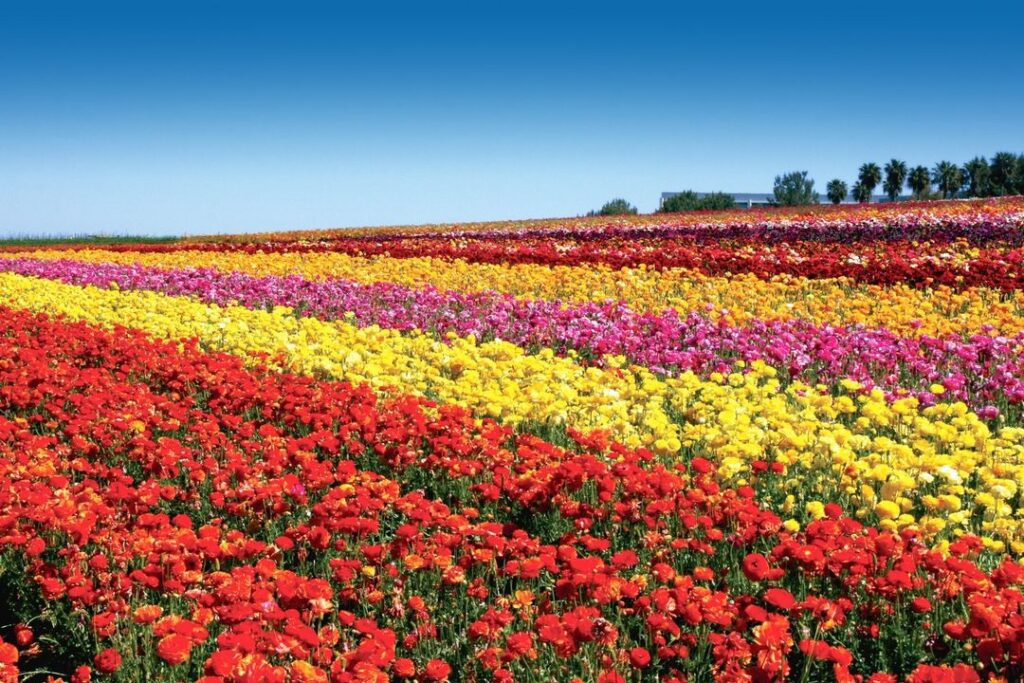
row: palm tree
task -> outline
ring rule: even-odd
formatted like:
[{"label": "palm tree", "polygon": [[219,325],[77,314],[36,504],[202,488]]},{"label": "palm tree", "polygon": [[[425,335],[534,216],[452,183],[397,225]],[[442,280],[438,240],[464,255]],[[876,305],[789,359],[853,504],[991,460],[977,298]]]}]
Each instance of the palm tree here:
[{"label": "palm tree", "polygon": [[828,198],[832,204],[840,204],[847,195],[848,193],[848,188],[846,183],[840,179],[834,179],[829,181],[826,187],[826,193]]},{"label": "palm tree", "polygon": [[960,168],[954,163],[947,161],[942,161],[937,163],[932,172],[932,179],[942,193],[944,198],[952,198],[960,189],[963,183],[963,177]]},{"label": "palm tree", "polygon": [[860,179],[852,186],[851,194],[854,200],[860,203],[866,203],[870,202],[871,194],[870,190],[867,187]]},{"label": "palm tree", "polygon": [[858,181],[865,189],[868,197],[867,201],[869,202],[874,189],[880,183],[882,175],[880,167],[872,162],[862,164],[859,170]]},{"label": "palm tree", "polygon": [[920,199],[931,189],[931,177],[927,168],[924,166],[919,165],[910,170],[908,177],[908,184],[912,191],[915,198]]},{"label": "palm tree", "polygon": [[908,170],[906,162],[893,158],[885,165],[885,181],[882,187],[891,201],[896,201],[902,191],[905,182],[907,177]]},{"label": "palm tree", "polygon": [[1017,159],[1014,154],[1007,152],[1001,152],[994,155],[990,164],[990,173],[991,193],[996,196],[1010,195],[1014,193],[1014,185],[1013,178]]},{"label": "palm tree", "polygon": [[967,195],[970,197],[981,197],[988,196],[990,189],[990,169],[987,160],[983,157],[978,156],[972,159],[965,164],[962,169],[967,189]]}]

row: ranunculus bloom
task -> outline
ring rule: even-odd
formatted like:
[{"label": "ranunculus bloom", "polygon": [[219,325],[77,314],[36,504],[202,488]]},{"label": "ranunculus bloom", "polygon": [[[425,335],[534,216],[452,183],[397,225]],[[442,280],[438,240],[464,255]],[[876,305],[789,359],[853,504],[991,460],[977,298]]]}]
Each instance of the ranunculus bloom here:
[{"label": "ranunculus bloom", "polygon": [[104,674],[112,673],[121,667],[122,657],[116,649],[111,648],[107,648],[94,657],[93,663],[97,671]]},{"label": "ranunculus bloom", "polygon": [[19,647],[24,648],[28,646],[33,642],[35,638],[33,630],[29,626],[22,624],[18,624],[14,629],[16,643]]},{"label": "ranunculus bloom", "polygon": [[175,633],[171,633],[160,640],[157,645],[157,655],[167,663],[173,665],[178,665],[183,663],[188,660],[191,652],[192,642],[188,637]]},{"label": "ranunculus bloom", "polygon": [[980,678],[975,670],[968,665],[960,663],[953,666],[940,666],[921,664],[913,671],[907,679],[908,683],[978,683]]},{"label": "ranunculus bloom", "polygon": [[14,645],[0,641],[0,664],[9,665],[17,664],[19,658],[19,654],[17,649]]},{"label": "ranunculus bloom", "polygon": [[326,683],[328,679],[326,672],[319,668],[305,661],[294,661],[289,668],[289,680],[293,683]]},{"label": "ranunculus bloom", "polygon": [[761,581],[765,579],[770,569],[767,559],[762,554],[756,553],[750,553],[743,559],[742,571],[747,578],[752,581]]},{"label": "ranunculus bloom", "polygon": [[634,647],[629,652],[629,659],[632,666],[636,668],[644,668],[650,663],[651,659],[649,651],[640,647]]},{"label": "ranunculus bloom", "polygon": [[931,611],[932,605],[928,599],[924,597],[917,597],[913,599],[911,604],[912,608],[915,612],[923,614]]},{"label": "ranunculus bloom", "polygon": [[790,610],[796,603],[794,596],[787,590],[779,588],[770,588],[764,593],[765,601],[769,604],[781,610]]},{"label": "ranunculus bloom", "polygon": [[157,620],[163,613],[163,608],[158,605],[145,605],[136,609],[133,614],[133,622],[140,624],[151,623]]},{"label": "ranunculus bloom", "polygon": [[415,664],[411,659],[405,658],[396,659],[393,665],[393,673],[397,676],[403,678],[412,678],[415,674]]},{"label": "ranunculus bloom", "polygon": [[426,665],[423,674],[425,679],[429,681],[445,681],[451,672],[451,667],[445,661],[438,659],[431,659]]}]

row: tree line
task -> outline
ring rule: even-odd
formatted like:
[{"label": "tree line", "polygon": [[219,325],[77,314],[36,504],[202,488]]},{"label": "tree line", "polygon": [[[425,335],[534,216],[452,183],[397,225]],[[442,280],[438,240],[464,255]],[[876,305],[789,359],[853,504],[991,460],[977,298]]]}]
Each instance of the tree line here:
[{"label": "tree line", "polygon": [[905,186],[910,189],[912,200],[965,197],[989,197],[1024,194],[1024,154],[1018,155],[1008,152],[998,152],[990,160],[978,155],[961,166],[949,161],[940,161],[930,169],[922,165],[911,167],[904,161],[893,158],[882,167],[871,161],[859,167],[857,179],[850,189],[842,179],[833,179],[826,186],[827,198],[837,205],[849,195],[857,202],[869,202],[876,187],[881,183],[883,191],[890,201],[896,201],[901,197]]},{"label": "tree line", "polygon": [[[722,192],[714,192],[701,195],[691,190],[686,190],[665,199],[659,208],[659,212],[667,213],[697,210],[717,210],[734,208],[735,201],[732,195]],[[638,213],[638,209],[623,198],[617,198],[606,202],[599,210],[587,212],[587,216],[630,215]]]},{"label": "tree line", "polygon": [[[873,162],[864,163],[859,167],[857,178],[851,188],[842,178],[831,179],[826,186],[826,196],[831,203],[839,204],[849,197],[860,203],[870,202],[875,189],[881,184],[885,196],[891,201],[899,201],[906,187],[911,191],[910,198],[916,200],[953,198],[991,197],[1024,194],[1024,155],[998,151],[990,160],[978,155],[961,166],[949,161],[940,161],[930,169],[923,165],[909,167],[907,162],[893,158],[882,167]],[[806,171],[795,171],[774,177],[773,193],[768,202],[777,205],[819,204],[819,195],[814,189],[814,181]],[[719,191],[701,195],[688,189],[665,199],[658,211],[666,213],[706,209],[727,209],[735,206],[733,196]],[[587,216],[636,214],[638,209],[623,198],[607,202],[600,210],[588,212]]]}]

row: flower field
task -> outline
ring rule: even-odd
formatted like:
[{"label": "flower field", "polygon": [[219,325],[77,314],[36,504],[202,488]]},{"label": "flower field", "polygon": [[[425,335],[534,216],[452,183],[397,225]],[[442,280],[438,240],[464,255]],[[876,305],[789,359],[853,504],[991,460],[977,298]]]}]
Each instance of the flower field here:
[{"label": "flower field", "polygon": [[427,682],[672,681],[934,683],[1024,679],[1024,201],[1020,198],[246,235],[155,244],[0,249],[0,681]]}]

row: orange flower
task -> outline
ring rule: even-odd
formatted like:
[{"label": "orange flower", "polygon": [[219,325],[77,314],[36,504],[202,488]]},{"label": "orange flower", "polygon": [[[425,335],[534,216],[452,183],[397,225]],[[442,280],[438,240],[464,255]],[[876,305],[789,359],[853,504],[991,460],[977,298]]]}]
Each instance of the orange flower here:
[{"label": "orange flower", "polygon": [[163,608],[158,605],[146,605],[136,609],[133,614],[133,621],[138,624],[152,623],[162,616],[163,612]]},{"label": "orange flower", "polygon": [[535,597],[534,592],[527,590],[516,590],[512,601],[511,602],[512,609],[521,609],[529,606],[533,604]]},{"label": "orange flower", "polygon": [[157,655],[169,664],[174,665],[178,665],[187,661],[190,657],[192,645],[192,639],[177,633],[171,633],[160,640],[157,645]]},{"label": "orange flower", "polygon": [[328,680],[328,676],[323,670],[304,661],[296,661],[291,664],[289,671],[289,679],[296,683],[326,683]]},{"label": "orange flower", "polygon": [[403,563],[406,569],[413,571],[423,568],[426,564],[425,558],[415,554],[408,554],[403,559]]},{"label": "orange flower", "polygon": [[714,572],[711,568],[704,566],[698,566],[693,571],[693,576],[696,581],[709,581],[714,579]]},{"label": "orange flower", "polygon": [[18,662],[19,654],[17,649],[14,645],[0,641],[0,664],[9,665],[13,665]]}]

